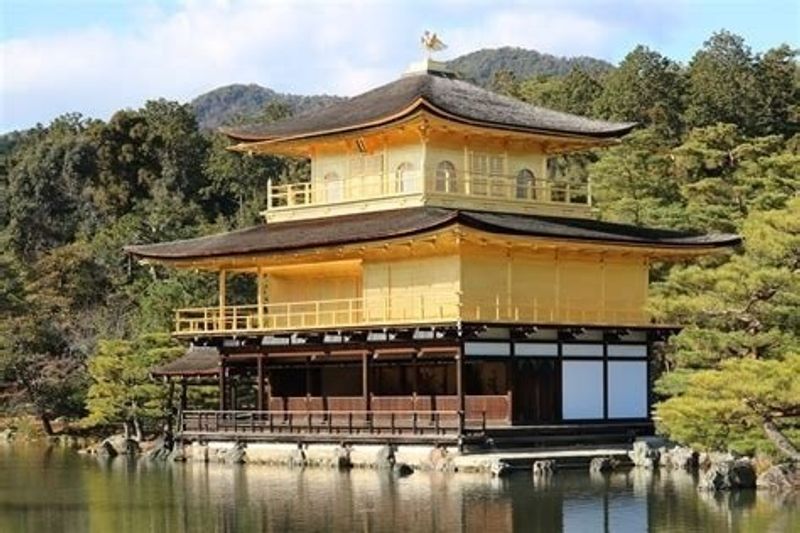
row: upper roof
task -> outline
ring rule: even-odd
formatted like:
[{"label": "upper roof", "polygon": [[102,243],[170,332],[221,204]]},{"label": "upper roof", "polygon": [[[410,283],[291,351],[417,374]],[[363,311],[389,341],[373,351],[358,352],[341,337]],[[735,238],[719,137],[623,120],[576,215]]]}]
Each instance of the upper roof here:
[{"label": "upper roof", "polygon": [[417,207],[326,218],[274,223],[192,239],[153,244],[126,246],[126,251],[141,258],[169,261],[282,252],[383,240],[419,234],[458,224],[470,228],[496,234],[529,236],[557,240],[599,242],[611,244],[684,249],[712,248],[736,245],[741,241],[739,236],[730,234],[704,235],[584,219],[482,212],[428,207]]},{"label": "upper roof", "polygon": [[597,120],[535,106],[510,97],[504,96],[457,79],[447,73],[427,70],[410,74],[385,85],[319,110],[308,112],[273,123],[236,126],[221,128],[222,132],[236,140],[247,142],[288,140],[345,132],[382,125],[403,119],[421,110],[459,122],[488,127],[533,133],[544,133],[594,138],[614,138],[624,135],[634,127],[635,123],[620,123]]}]

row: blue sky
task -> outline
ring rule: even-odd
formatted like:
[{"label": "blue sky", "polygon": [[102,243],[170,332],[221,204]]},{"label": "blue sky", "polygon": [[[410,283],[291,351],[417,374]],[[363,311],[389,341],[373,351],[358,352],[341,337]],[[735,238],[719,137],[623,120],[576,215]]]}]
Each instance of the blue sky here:
[{"label": "blue sky", "polygon": [[598,0],[474,1],[466,0],[388,1],[304,1],[208,0],[165,1],[147,0],[0,0],[0,131],[26,127],[70,111],[105,119],[116,109],[139,106],[148,99],[160,97],[186,101],[207,90],[230,83],[257,83],[284,92],[354,94],[397,77],[407,64],[420,58],[418,39],[424,29],[436,30],[451,47],[440,55],[444,59],[484,47],[519,46],[559,55],[591,55],[617,63],[634,45],[642,43],[685,63],[714,30],[725,28],[743,36],[756,52],[786,42],[798,48],[800,41],[800,2],[793,0]]}]

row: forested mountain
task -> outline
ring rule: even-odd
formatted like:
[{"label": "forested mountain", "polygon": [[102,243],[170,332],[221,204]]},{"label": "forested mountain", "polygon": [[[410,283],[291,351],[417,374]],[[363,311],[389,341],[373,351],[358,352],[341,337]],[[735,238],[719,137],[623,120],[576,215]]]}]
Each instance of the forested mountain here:
[{"label": "forested mountain", "polygon": [[[593,70],[586,63],[557,75],[525,77],[539,66],[521,61],[516,71],[513,49],[504,49],[506,70],[482,69],[482,51],[473,57],[473,73],[496,90],[535,104],[575,113],[637,122],[642,126],[614,147],[555,159],[570,181],[591,179],[594,203],[601,219],[702,232],[740,232],[745,244],[732,254],[704,258],[690,265],[653,265],[651,294],[652,314],[667,323],[686,325],[652,359],[660,430],[675,439],[701,449],[789,455],[800,440],[800,227],[800,81],[796,51],[784,44],[755,54],[741,37],[722,31],[711,36],[685,66],[642,45],[635,48],[612,70]],[[201,273],[130,264],[122,246],[196,236],[257,223],[265,206],[267,180],[294,181],[308,175],[307,163],[273,157],[244,157],[226,150],[229,140],[200,126],[250,115],[269,121],[324,100],[278,95],[264,89],[233,85],[194,106],[161,100],[116,113],[106,122],[72,114],[1,139],[0,152],[0,382],[10,382],[13,395],[1,408],[37,414],[46,428],[53,417],[80,419],[92,424],[118,423],[138,416],[153,425],[165,390],[149,380],[147,368],[180,352],[168,339],[174,308],[213,304],[215,279]],[[245,279],[230,283],[228,296],[234,303],[248,303],[254,290]],[[266,106],[246,95],[259,92]]]},{"label": "forested mountain", "polygon": [[465,79],[482,86],[489,86],[498,72],[510,72],[518,79],[524,79],[539,76],[563,76],[577,68],[590,74],[599,75],[610,71],[615,67],[606,61],[586,56],[570,57],[560,57],[531,50],[514,47],[503,47],[495,49],[482,49],[459,57],[447,62],[448,67],[456,72]]},{"label": "forested mountain", "polygon": [[255,84],[234,84],[220,87],[196,97],[190,104],[194,110],[199,126],[203,129],[212,129],[231,122],[258,115],[269,103],[284,106],[293,114],[311,110],[322,107],[341,99],[341,97],[322,95],[314,95],[308,96],[275,92],[271,89]]},{"label": "forested mountain", "polygon": [[[490,86],[498,72],[509,72],[518,79],[525,79],[534,76],[555,76],[564,75],[576,68],[591,74],[602,74],[614,69],[610,63],[590,57],[560,57],[520,48],[504,47],[496,49],[484,49],[461,56],[448,62],[448,66],[467,80],[483,86]],[[322,107],[342,98],[326,95],[303,95],[280,93],[256,84],[234,84],[215,89],[196,97],[191,103],[201,129],[212,129],[230,122],[257,115],[269,104],[279,104],[285,106],[294,114]]]}]

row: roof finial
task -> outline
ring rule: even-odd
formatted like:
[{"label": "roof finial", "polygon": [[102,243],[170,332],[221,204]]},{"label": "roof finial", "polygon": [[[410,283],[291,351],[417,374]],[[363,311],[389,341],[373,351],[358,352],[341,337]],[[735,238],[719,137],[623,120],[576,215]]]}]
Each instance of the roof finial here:
[{"label": "roof finial", "polygon": [[446,49],[447,45],[440,39],[436,33],[425,30],[420,40],[422,45],[426,52],[428,60],[431,58],[432,53]]}]

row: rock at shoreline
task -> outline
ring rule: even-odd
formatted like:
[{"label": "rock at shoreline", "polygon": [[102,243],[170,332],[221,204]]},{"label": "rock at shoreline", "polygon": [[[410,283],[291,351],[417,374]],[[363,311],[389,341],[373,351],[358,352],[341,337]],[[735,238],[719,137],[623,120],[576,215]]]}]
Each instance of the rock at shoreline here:
[{"label": "rock at shoreline", "polygon": [[174,445],[173,448],[168,457],[168,460],[175,462],[186,462],[187,460],[186,452],[183,444],[181,441],[177,441]]},{"label": "rock at shoreline", "polygon": [[391,469],[394,465],[396,461],[395,458],[395,448],[390,444],[381,447],[377,452],[375,458],[375,468],[382,469]]},{"label": "rock at shoreline", "polygon": [[98,457],[111,459],[119,455],[116,449],[111,442],[105,440],[99,444],[95,450],[95,453]]},{"label": "rock at shoreline", "polygon": [[341,445],[336,449],[335,454],[335,462],[334,466],[339,469],[349,469],[353,467],[351,456],[351,447],[347,445]]},{"label": "rock at shoreline", "polygon": [[489,465],[489,470],[493,477],[505,477],[511,473],[511,466],[507,463],[503,461],[494,461]]},{"label": "rock at shoreline", "polygon": [[676,446],[669,448],[665,447],[660,449],[659,465],[662,467],[692,471],[697,470],[699,463],[699,454],[690,448],[681,446]]},{"label": "rock at shoreline", "polygon": [[591,460],[589,467],[590,473],[605,473],[613,471],[619,465],[618,461],[610,457],[596,457]]},{"label": "rock at shoreline", "polygon": [[748,460],[741,459],[739,460],[725,461],[714,464],[705,472],[702,475],[698,484],[698,489],[712,491],[721,491],[756,488],[756,474],[752,463]]},{"label": "rock at shoreline", "polygon": [[532,466],[532,472],[534,476],[539,477],[543,477],[550,476],[554,473],[556,469],[556,465],[554,460],[540,460],[534,462]]},{"label": "rock at shoreline", "polygon": [[635,467],[652,469],[659,463],[660,451],[650,446],[650,444],[646,441],[640,440],[635,442],[634,442],[632,451],[628,452],[628,455]]},{"label": "rock at shoreline", "polygon": [[773,466],[757,477],[757,487],[761,489],[780,490],[800,490],[800,465],[794,464],[783,464]]},{"label": "rock at shoreline", "polygon": [[455,470],[452,458],[445,447],[438,446],[432,449],[429,454],[428,459],[428,465],[433,471],[442,472],[451,472]]},{"label": "rock at shoreline", "polygon": [[217,455],[217,459],[219,462],[233,464],[243,464],[245,461],[246,452],[244,443],[240,442],[236,442],[232,447],[225,449],[220,449]]},{"label": "rock at shoreline", "polygon": [[298,444],[297,448],[292,452],[290,460],[290,466],[297,468],[303,468],[308,465],[308,460],[306,452],[303,444]]},{"label": "rock at shoreline", "polygon": [[706,470],[717,464],[725,462],[733,461],[737,459],[731,452],[701,452],[698,457],[698,463],[700,468]]},{"label": "rock at shoreline", "polygon": [[398,477],[406,477],[414,473],[413,468],[409,465],[405,463],[395,463],[392,468],[393,474]]}]

